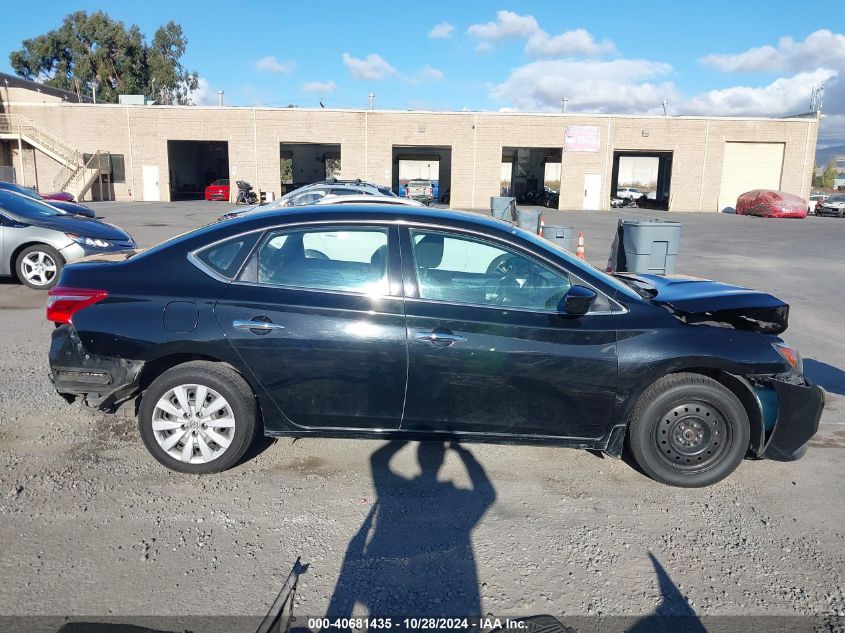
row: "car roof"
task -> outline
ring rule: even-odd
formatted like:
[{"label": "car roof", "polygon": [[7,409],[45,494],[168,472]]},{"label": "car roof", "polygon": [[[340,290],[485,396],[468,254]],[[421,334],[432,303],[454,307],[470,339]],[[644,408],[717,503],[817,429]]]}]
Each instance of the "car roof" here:
[{"label": "car roof", "polygon": [[259,213],[245,214],[215,225],[238,226],[244,230],[274,225],[280,221],[304,221],[326,219],[343,221],[352,220],[366,220],[370,218],[379,221],[394,221],[398,220],[419,221],[442,221],[502,230],[514,229],[514,225],[502,220],[472,212],[436,208],[421,206],[410,206],[390,204],[381,204],[376,200],[370,203],[352,204],[336,204],[307,205],[296,207],[284,207],[277,209],[268,209]]}]

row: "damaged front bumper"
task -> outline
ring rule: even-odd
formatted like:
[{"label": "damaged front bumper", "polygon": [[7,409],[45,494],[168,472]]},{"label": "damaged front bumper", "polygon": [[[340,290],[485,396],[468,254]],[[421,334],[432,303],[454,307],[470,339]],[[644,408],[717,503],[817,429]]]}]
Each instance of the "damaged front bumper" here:
[{"label": "damaged front bumper", "polygon": [[[796,376],[789,380],[782,380],[777,377],[754,377],[753,381],[756,390],[774,392],[776,407],[771,411],[772,417],[766,425],[765,441],[758,455],[777,460],[794,460],[803,456],[807,442],[817,433],[820,419],[825,403],[824,391],[802,376]],[[767,407],[763,406],[764,422]]]},{"label": "damaged front bumper", "polygon": [[49,356],[50,368],[50,378],[60,396],[70,403],[80,398],[87,405],[103,411],[113,412],[125,401],[139,390],[139,378],[145,362],[141,361],[94,355],[88,352],[83,345],[75,329],[69,325],[61,325],[53,331]]}]

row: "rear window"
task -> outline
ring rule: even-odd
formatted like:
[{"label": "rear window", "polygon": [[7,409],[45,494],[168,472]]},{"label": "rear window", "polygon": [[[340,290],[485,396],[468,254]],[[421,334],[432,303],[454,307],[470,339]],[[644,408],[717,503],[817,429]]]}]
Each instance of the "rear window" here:
[{"label": "rear window", "polygon": [[194,255],[204,266],[218,275],[228,279],[233,279],[237,274],[242,264],[258,237],[257,232],[215,244],[198,251]]}]

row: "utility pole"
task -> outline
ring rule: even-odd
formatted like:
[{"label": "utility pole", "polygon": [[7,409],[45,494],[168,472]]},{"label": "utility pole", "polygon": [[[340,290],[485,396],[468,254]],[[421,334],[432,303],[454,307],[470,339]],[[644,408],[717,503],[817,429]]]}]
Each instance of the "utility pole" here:
[{"label": "utility pole", "polygon": [[374,107],[374,104],[375,94],[371,91],[368,95],[368,99],[369,105],[368,109],[373,111]]},{"label": "utility pole", "polygon": [[561,112],[563,113],[567,113],[568,97],[564,97],[562,98],[561,99]]}]

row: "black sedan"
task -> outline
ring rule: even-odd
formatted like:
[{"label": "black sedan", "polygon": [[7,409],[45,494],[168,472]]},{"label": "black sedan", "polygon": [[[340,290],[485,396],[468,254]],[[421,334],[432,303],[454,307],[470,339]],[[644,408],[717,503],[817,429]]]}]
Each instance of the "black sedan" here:
[{"label": "black sedan", "polygon": [[728,476],[747,454],[788,459],[800,457],[817,429],[824,393],[803,376],[800,355],[776,336],[787,326],[788,305],[767,294],[695,278],[605,274],[542,239],[502,221],[461,212],[377,206],[306,207],[258,214],[205,227],[143,252],[116,253],[67,266],[48,300],[47,318],[56,323],[50,353],[51,377],[60,395],[111,412],[126,403],[137,411],[141,436],[150,453],[165,466],[184,473],[215,473],[236,464],[259,431],[269,436],[390,437],[549,444],[597,450],[619,458],[626,443],[641,468],[656,480],[679,486],[704,486]]},{"label": "black sedan", "polygon": [[0,181],[0,190],[9,190],[43,202],[63,211],[69,214],[90,218],[95,218],[95,213],[90,207],[78,203],[44,198],[38,193],[30,188],[10,182]]}]

